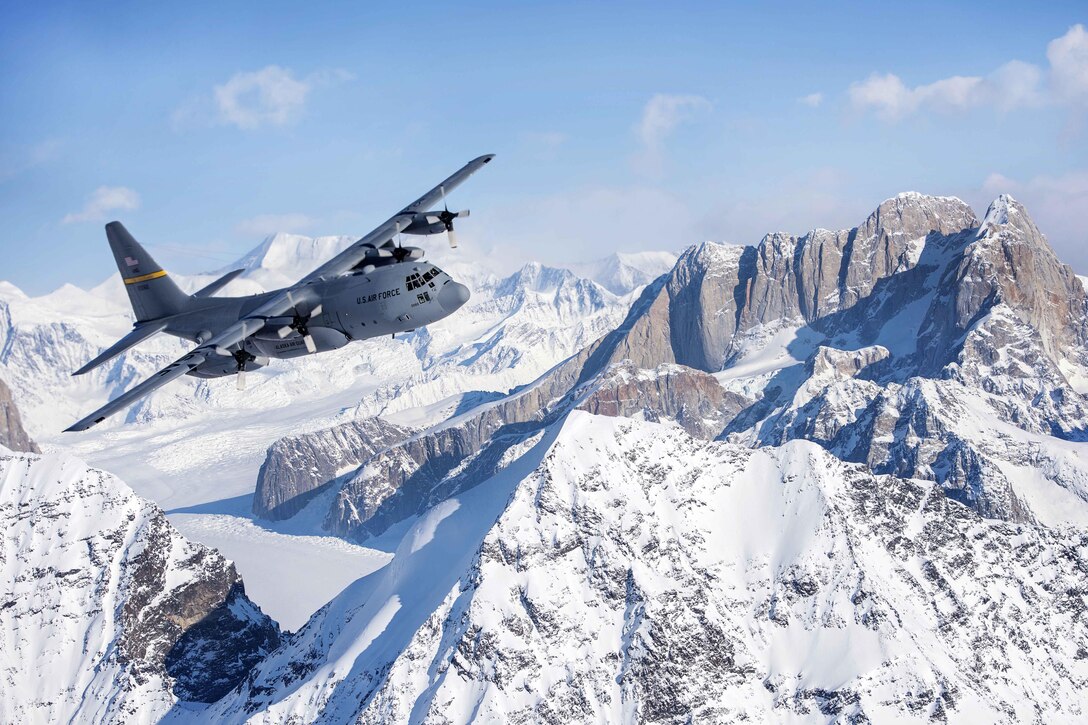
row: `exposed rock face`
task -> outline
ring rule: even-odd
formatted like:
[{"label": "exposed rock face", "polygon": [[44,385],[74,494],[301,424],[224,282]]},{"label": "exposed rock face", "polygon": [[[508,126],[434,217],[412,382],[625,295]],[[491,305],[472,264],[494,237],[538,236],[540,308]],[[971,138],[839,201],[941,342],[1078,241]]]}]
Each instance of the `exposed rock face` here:
[{"label": "exposed rock face", "polygon": [[212,702],[238,683],[256,661],[280,643],[278,627],[247,599],[234,566],[213,550],[184,539],[154,505],[137,497],[118,480],[66,456],[0,453],[0,565],[8,585],[0,603],[0,628],[12,635],[0,656],[0,711],[5,721],[135,722],[155,720],[170,709],[177,698]]},{"label": "exposed rock face", "polygon": [[[1000,723],[1074,721],[1088,714],[1088,630],[1084,626],[1088,572],[1084,533],[985,520],[925,482],[877,476],[803,441],[759,450],[691,438],[675,428],[573,413],[557,431],[516,452],[512,489],[500,477],[431,510],[407,533],[394,561],[365,595],[349,590],[332,602],[286,645],[256,668],[234,695],[214,705],[207,718],[219,722],[303,722],[319,711],[328,721],[387,722],[772,722],[982,721]],[[491,511],[494,501],[505,502],[496,522]]]},{"label": "exposed rock face", "polygon": [[850,309],[871,295],[882,279],[908,271],[917,264],[928,239],[958,236],[979,225],[971,209],[959,199],[906,194],[885,201],[860,227],[836,233],[817,229],[801,237],[778,234],[767,235],[756,247],[741,248],[706,243],[683,253],[661,293],[643,319],[632,328],[629,344],[619,346],[618,354],[642,367],[654,367],[662,362],[675,362],[710,372],[721,370],[741,350],[746,335],[763,326],[792,322],[811,324]]},{"label": "exposed rock face", "polygon": [[884,347],[876,345],[853,351],[845,351],[821,345],[817,350],[806,362],[806,371],[809,376],[821,379],[834,378],[844,379],[854,377],[873,364],[890,357],[889,351]]},{"label": "exposed rock face", "polygon": [[636,418],[653,421],[673,421],[694,436],[711,439],[743,408],[751,401],[738,394],[724,389],[713,376],[679,365],[663,365],[654,370],[638,370],[633,365],[621,363],[610,367],[593,389],[578,405],[577,409],[605,416]]},{"label": "exposed rock face", "polygon": [[40,452],[37,446],[24,430],[18,410],[9,389],[2,379],[0,379],[0,445],[15,451],[20,451],[36,453]]},{"label": "exposed rock face", "polygon": [[353,470],[376,453],[408,437],[412,431],[375,418],[357,421],[321,431],[283,438],[270,447],[259,473],[253,500],[253,513],[269,520],[287,519],[302,509],[308,501],[328,483],[343,473]]},{"label": "exposed rock face", "polygon": [[[957,259],[949,265],[930,311],[929,324],[923,331],[932,343],[923,350],[924,361],[930,369],[950,362],[940,344],[961,338],[996,308],[1002,305],[1037,335],[1043,358],[1053,366],[1063,359],[1081,367],[1088,361],[1088,305],[1083,286],[1071,269],[1060,262],[1021,204],[1010,197],[1003,195],[992,203],[981,226]],[[994,351],[998,350],[1009,341],[1001,338],[990,341]]]}]

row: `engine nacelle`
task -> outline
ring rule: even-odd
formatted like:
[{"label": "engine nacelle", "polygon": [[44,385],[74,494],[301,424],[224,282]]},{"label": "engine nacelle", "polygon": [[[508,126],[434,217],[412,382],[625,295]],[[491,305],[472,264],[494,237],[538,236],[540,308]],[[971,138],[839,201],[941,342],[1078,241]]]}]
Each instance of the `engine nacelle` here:
[{"label": "engine nacelle", "polygon": [[[213,354],[207,357],[204,363],[186,374],[200,378],[215,378],[235,375],[238,371],[238,362],[232,357],[217,355]],[[266,366],[269,362],[269,358],[258,354],[254,359],[246,362],[246,371],[252,371]]]},{"label": "engine nacelle", "polygon": [[416,213],[407,227],[401,229],[401,233],[416,235],[435,235],[450,231],[454,219],[469,216],[470,212],[466,210],[451,212],[447,210],[439,211],[429,211]]},{"label": "engine nacelle", "polygon": [[[289,336],[282,339],[277,336],[264,334],[251,338],[250,345],[262,355],[277,358],[293,358],[311,354],[306,347],[304,339],[298,333],[293,333]],[[316,346],[316,352],[323,352],[341,348],[350,341],[348,337],[338,330],[326,327],[310,326],[308,330],[313,339]]]}]

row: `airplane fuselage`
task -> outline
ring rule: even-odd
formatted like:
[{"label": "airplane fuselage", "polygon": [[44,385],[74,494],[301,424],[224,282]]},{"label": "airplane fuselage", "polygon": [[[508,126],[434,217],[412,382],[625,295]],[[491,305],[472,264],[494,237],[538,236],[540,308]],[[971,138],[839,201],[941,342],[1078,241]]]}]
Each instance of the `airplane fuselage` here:
[{"label": "airplane fuselage", "polygon": [[[420,260],[400,262],[311,283],[295,290],[312,310],[320,304],[320,311],[308,320],[308,330],[319,353],[340,348],[352,341],[405,332],[441,320],[459,309],[469,298],[469,290],[429,262]],[[193,307],[171,319],[163,332],[201,344],[259,307],[280,290],[246,297],[196,299]],[[244,349],[256,359],[249,362],[250,369],[261,367],[267,358],[291,358],[309,354],[303,336],[293,331],[283,338],[279,333],[286,320],[270,320],[267,327],[246,340]],[[237,363],[230,357],[214,357],[188,374],[200,377],[217,377],[237,373]]]}]

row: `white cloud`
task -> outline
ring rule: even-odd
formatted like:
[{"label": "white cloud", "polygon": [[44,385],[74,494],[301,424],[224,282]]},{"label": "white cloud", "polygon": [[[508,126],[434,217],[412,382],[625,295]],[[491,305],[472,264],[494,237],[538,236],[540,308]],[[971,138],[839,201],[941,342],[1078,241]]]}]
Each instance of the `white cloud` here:
[{"label": "white cloud", "polygon": [[349,81],[355,76],[345,69],[321,69],[299,79],[291,70],[275,65],[269,65],[259,70],[234,73],[226,82],[215,86],[210,94],[205,93],[192,96],[173,112],[171,122],[176,131],[192,126],[206,126],[218,124],[233,125],[246,131],[266,126],[281,126],[293,123],[301,117],[313,90]]},{"label": "white cloud", "polygon": [[989,105],[1005,110],[1035,105],[1041,101],[1039,86],[1042,73],[1036,66],[1018,61],[1010,61],[985,78],[973,76],[955,76],[911,88],[906,86],[900,78],[893,74],[874,74],[864,81],[851,84],[848,92],[852,106],[859,110],[872,110],[886,120],[895,120],[918,111],[931,110],[948,113],[964,111],[976,107]]},{"label": "white cloud", "polygon": [[311,88],[309,83],[296,79],[290,71],[273,64],[258,71],[237,73],[224,84],[215,87],[214,94],[221,120],[244,129],[256,128],[264,124],[283,125],[295,119],[301,112]]},{"label": "white cloud", "polygon": [[108,212],[122,210],[134,210],[139,207],[140,201],[139,195],[131,189],[124,187],[112,187],[102,186],[95,190],[87,200],[82,210],[65,215],[61,221],[65,224],[79,222],[98,221],[104,220]]},{"label": "white cloud", "polygon": [[1088,32],[1079,24],[1070,28],[1065,35],[1050,42],[1047,47],[1047,56],[1050,66],[1048,75],[1037,65],[1017,60],[1007,62],[986,76],[955,76],[912,87],[908,86],[895,74],[872,74],[865,80],[851,84],[848,91],[852,106],[859,111],[872,111],[885,120],[893,121],[917,112],[932,111],[951,113],[981,107],[990,107],[1005,111],[1048,104],[1073,105],[1088,103]]},{"label": "white cloud", "polygon": [[312,227],[315,223],[314,219],[304,214],[299,213],[277,214],[260,215],[244,220],[236,225],[236,231],[240,234],[248,236],[266,236],[280,232],[292,233],[304,231]]},{"label": "white cloud", "polygon": [[1047,57],[1051,67],[1051,81],[1055,95],[1065,101],[1071,103],[1088,103],[1088,34],[1083,25],[1077,24],[1070,28],[1065,35],[1050,42],[1047,47]]},{"label": "white cloud", "polygon": [[646,104],[637,130],[640,140],[647,149],[657,149],[679,125],[698,113],[708,110],[711,106],[710,102],[704,97],[696,95],[680,95],[656,94]]},{"label": "white cloud", "polygon": [[823,93],[819,92],[815,92],[800,98],[799,102],[813,108],[819,107],[823,100]]},{"label": "white cloud", "polygon": [[63,143],[60,139],[48,139],[32,145],[7,149],[0,154],[0,180],[10,179],[26,171],[59,158]]}]

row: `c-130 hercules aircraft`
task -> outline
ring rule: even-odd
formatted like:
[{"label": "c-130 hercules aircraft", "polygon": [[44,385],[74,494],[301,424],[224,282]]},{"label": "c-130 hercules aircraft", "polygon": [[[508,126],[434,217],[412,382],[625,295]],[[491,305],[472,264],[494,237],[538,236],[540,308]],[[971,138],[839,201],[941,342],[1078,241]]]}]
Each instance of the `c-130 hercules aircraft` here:
[{"label": "c-130 hercules aircraft", "polygon": [[263,367],[272,358],[290,358],[337,349],[352,341],[409,331],[447,317],[468,302],[469,290],[423,258],[424,250],[393,243],[400,234],[427,235],[447,232],[451,246],[456,247],[452,220],[468,215],[469,211],[427,210],[495,156],[486,154],[474,160],[291,287],[248,297],[220,298],[211,296],[244,271],[235,269],[192,295],[185,294],[118,221],[106,225],[107,236],[136,317],[135,329],[73,374],[82,375],[161,331],[197,343],[197,347],[141,383],[69,427],[66,431],[85,431],[181,375],[208,378],[237,374],[240,388],[244,387],[244,371]]}]

